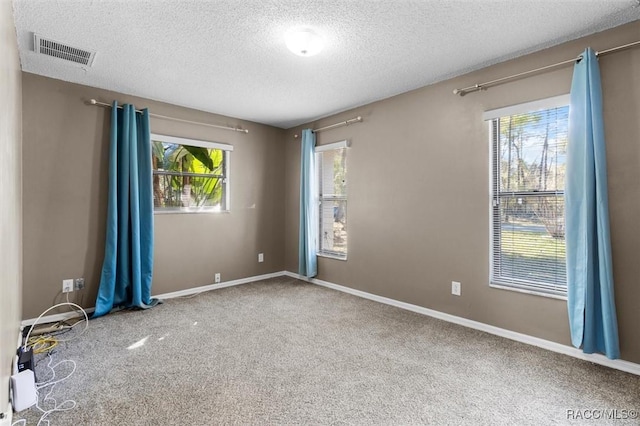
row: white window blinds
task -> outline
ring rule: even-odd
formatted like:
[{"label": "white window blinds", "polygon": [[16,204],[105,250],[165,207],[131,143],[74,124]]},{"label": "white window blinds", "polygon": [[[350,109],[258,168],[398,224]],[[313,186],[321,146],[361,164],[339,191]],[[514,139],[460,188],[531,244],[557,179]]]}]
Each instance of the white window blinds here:
[{"label": "white window blinds", "polygon": [[558,295],[566,295],[566,280],[564,224],[564,181],[565,175],[569,108],[567,104],[534,111],[500,116],[492,119],[492,252],[491,283],[527,290]]}]

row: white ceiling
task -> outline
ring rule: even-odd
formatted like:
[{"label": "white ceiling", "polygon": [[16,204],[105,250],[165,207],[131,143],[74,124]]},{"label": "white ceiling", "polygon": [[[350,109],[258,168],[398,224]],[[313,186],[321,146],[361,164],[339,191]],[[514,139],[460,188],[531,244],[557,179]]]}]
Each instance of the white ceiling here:
[{"label": "white ceiling", "polygon": [[[393,0],[319,0],[309,1],[279,0],[218,0],[212,1],[170,0],[14,0],[15,15],[22,69],[27,72],[286,128],[417,88],[530,52],[639,19],[639,0]],[[98,51],[93,66],[86,70],[61,60],[33,53],[33,32],[73,46]],[[325,37],[325,49],[315,57],[297,57],[286,49],[284,33],[296,26],[308,26]]]}]

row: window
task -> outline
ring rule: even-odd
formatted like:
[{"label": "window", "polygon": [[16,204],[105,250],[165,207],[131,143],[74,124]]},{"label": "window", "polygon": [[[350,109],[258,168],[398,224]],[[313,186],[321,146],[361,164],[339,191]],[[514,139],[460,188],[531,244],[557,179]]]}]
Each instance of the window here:
[{"label": "window", "polygon": [[152,134],[152,156],[154,207],[155,212],[212,212],[229,210],[228,172],[230,151],[234,150],[231,145]]},{"label": "window", "polygon": [[315,158],[318,186],[319,212],[317,216],[319,220],[319,241],[318,254],[345,259],[347,255],[347,182],[346,178],[347,168],[346,158],[347,152],[347,141],[340,142],[316,147],[315,152]]},{"label": "window", "polygon": [[548,295],[566,296],[566,283],[564,209],[564,187],[569,113],[568,98],[564,96],[516,107],[512,107],[486,113],[485,118],[491,118],[492,160],[492,251],[491,284]]}]

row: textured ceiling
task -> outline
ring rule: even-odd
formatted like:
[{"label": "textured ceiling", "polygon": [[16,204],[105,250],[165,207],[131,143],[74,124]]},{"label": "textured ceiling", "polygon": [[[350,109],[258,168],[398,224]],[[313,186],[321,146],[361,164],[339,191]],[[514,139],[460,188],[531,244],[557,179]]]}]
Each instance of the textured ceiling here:
[{"label": "textured ceiling", "polygon": [[[286,128],[420,87],[494,63],[638,19],[640,15],[638,0],[393,0],[388,1],[346,0],[293,1],[289,0],[146,1],[56,0],[14,0],[15,17],[22,67],[27,72]],[[97,52],[93,66],[86,70],[55,58],[34,54],[32,37],[34,32],[57,41]],[[284,34],[293,27],[308,26],[325,37],[326,45],[319,55],[307,58],[294,55],[285,47]]]}]

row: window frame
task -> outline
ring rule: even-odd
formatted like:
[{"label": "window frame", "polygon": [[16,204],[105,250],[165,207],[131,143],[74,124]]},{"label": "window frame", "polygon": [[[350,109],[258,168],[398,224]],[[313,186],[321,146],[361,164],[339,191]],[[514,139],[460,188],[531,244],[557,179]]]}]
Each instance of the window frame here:
[{"label": "window frame", "polygon": [[[164,215],[165,214],[210,214],[227,213],[231,212],[230,199],[230,154],[233,150],[233,145],[216,142],[187,138],[151,133],[150,143],[158,142],[200,147],[204,148],[221,150],[223,153],[223,202],[221,208],[217,210],[211,207],[183,207],[163,208],[160,210],[154,205],[154,214]],[[190,174],[191,176],[200,177],[211,176],[208,174]],[[152,168],[152,176],[157,174]]]},{"label": "window frame", "polygon": [[[567,299],[567,292],[549,288],[524,280],[511,279],[509,283],[494,278],[496,250],[500,248],[500,240],[495,238],[495,215],[500,205],[495,201],[504,193],[498,190],[499,181],[496,183],[496,165],[498,149],[496,145],[496,130],[495,121],[502,117],[535,112],[556,108],[570,106],[570,95],[566,94],[487,111],[483,115],[483,120],[488,122],[489,156],[489,265],[489,287],[551,298],[565,300]],[[556,196],[560,195],[564,198],[564,191],[553,190],[555,191],[509,191],[505,193],[516,196],[520,195],[524,197],[537,196]]]},{"label": "window frame", "polygon": [[[348,179],[344,179],[347,181],[345,194],[338,196],[329,196],[325,197],[321,195],[321,191],[322,179],[316,176],[315,189],[315,200],[317,223],[318,234],[316,252],[316,256],[346,261],[348,256],[348,238],[347,241],[347,246],[345,253],[328,250],[322,250],[322,218],[320,212],[320,207],[323,200],[328,202],[345,201],[345,208],[347,211],[348,199]],[[314,161],[317,162],[318,154],[324,152],[333,150],[346,149],[350,147],[350,142],[346,140],[321,145],[314,146]],[[319,173],[319,167],[316,163],[316,173]],[[346,160],[348,162],[348,154]]]}]

